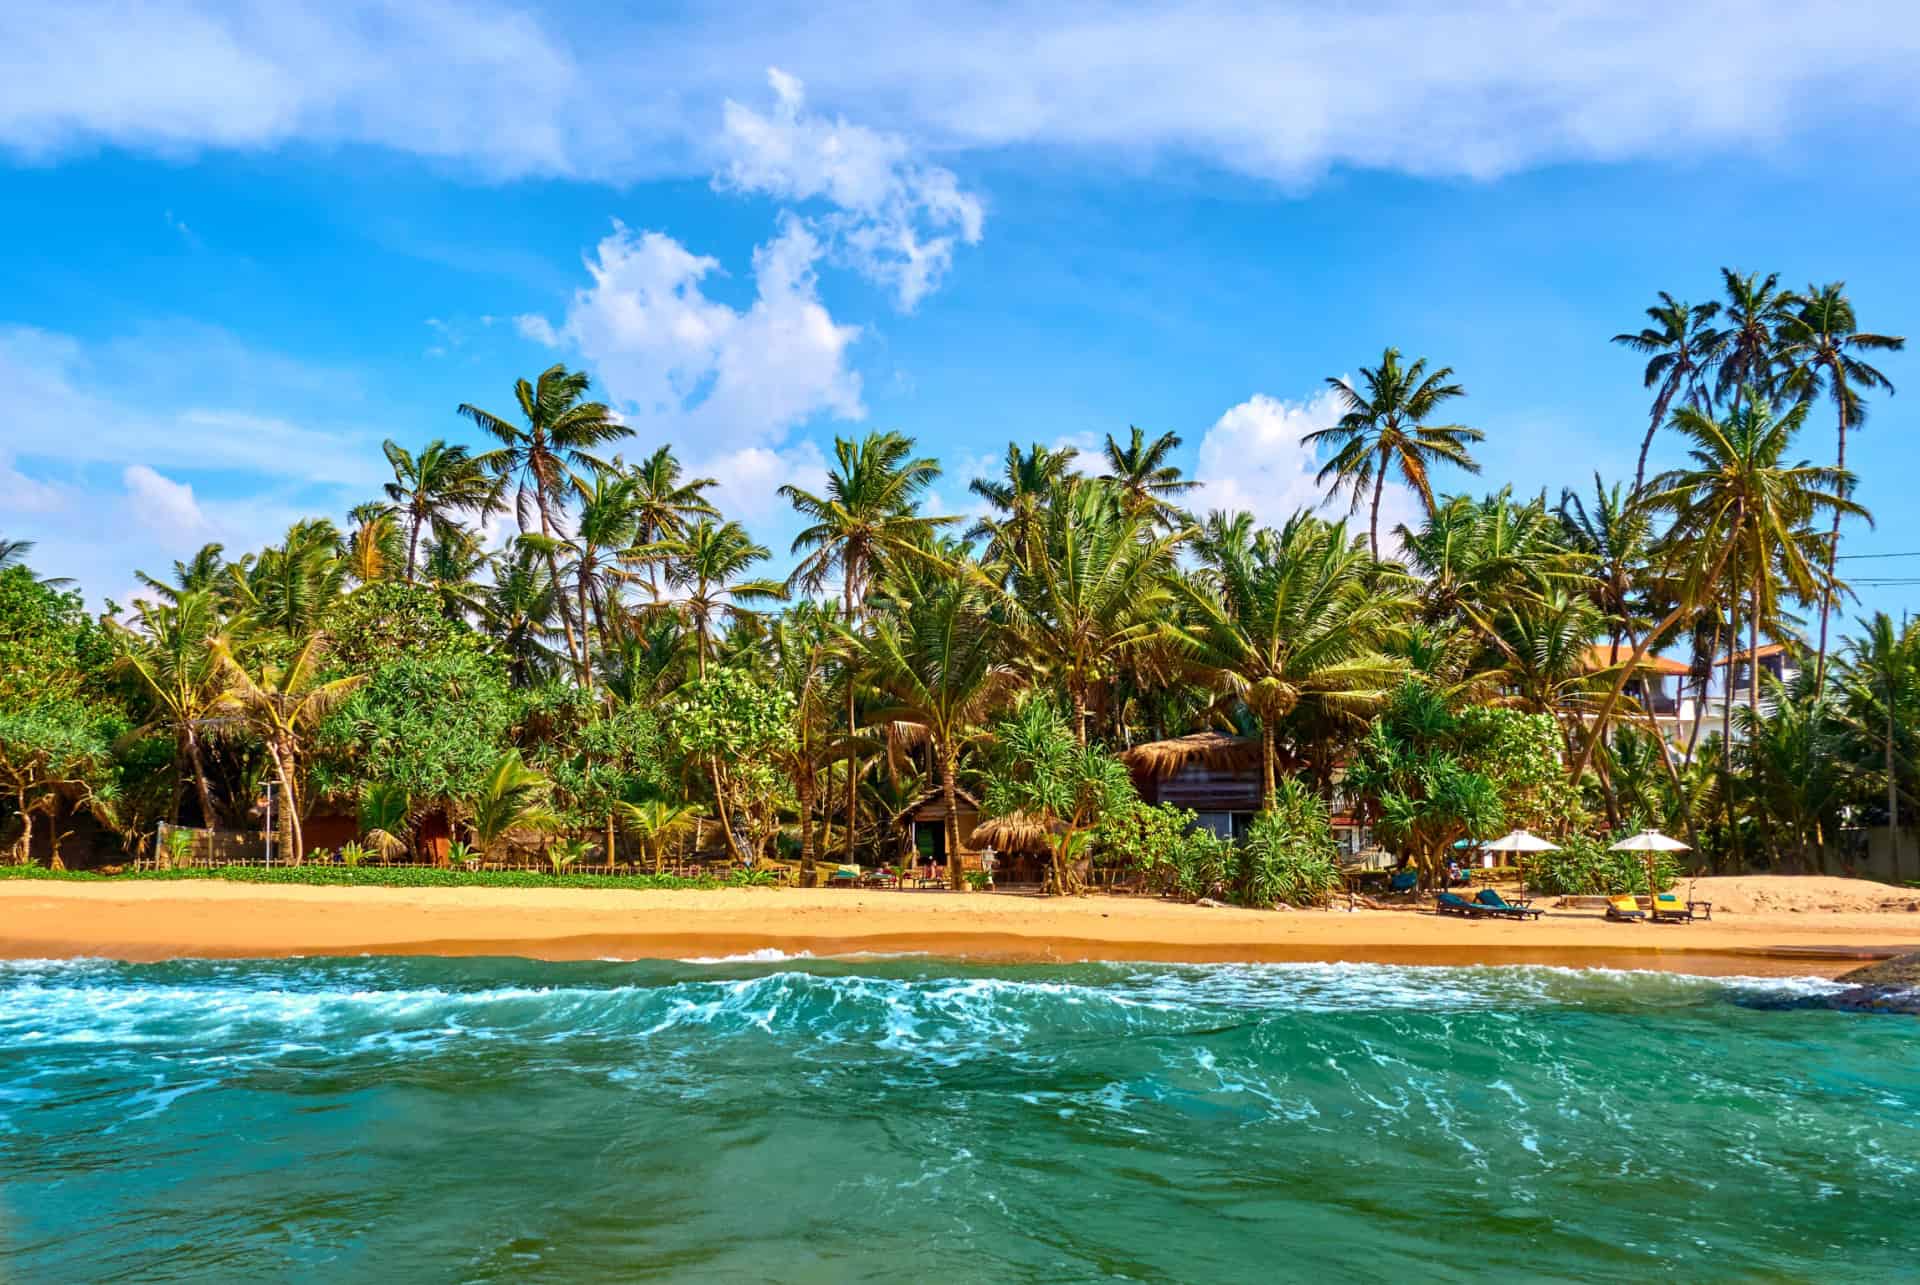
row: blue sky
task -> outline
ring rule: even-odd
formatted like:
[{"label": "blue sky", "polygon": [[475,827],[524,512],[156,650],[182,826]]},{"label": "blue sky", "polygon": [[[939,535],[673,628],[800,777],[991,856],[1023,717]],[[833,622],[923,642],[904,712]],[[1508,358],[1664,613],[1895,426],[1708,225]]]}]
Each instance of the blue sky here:
[{"label": "blue sky", "polygon": [[[0,534],[39,540],[36,564],[114,597],[210,538],[254,548],[304,513],[340,513],[383,480],[378,441],[467,437],[457,402],[508,409],[511,380],[558,361],[587,368],[637,429],[630,455],[670,440],[695,469],[723,478],[726,504],[778,549],[794,527],[771,493],[783,480],[815,481],[833,434],[899,427],[950,466],[938,503],[964,510],[966,481],[1017,440],[1092,444],[1131,425],[1179,432],[1208,498],[1277,519],[1314,498],[1299,433],[1324,424],[1323,380],[1374,363],[1387,343],[1453,366],[1470,394],[1458,417],[1487,431],[1484,481],[1531,491],[1630,475],[1647,408],[1634,355],[1608,344],[1661,290],[1707,299],[1723,265],[1849,285],[1868,328],[1915,330],[1916,122],[1920,21],[1909,5],[1657,4],[1260,6],[947,6],[934,18],[883,7],[742,5],[718,25],[693,7],[633,11],[463,2],[249,6],[159,0],[0,13],[0,381]],[[1848,552],[1920,550],[1904,486],[1920,467],[1915,388],[1879,402],[1851,454],[1879,528],[1851,535]],[[1818,412],[1804,451],[1831,456],[1831,417]],[[1909,589],[1863,591],[1865,606],[1904,610]],[[1920,373],[1905,353],[1883,363],[1903,389]]]}]

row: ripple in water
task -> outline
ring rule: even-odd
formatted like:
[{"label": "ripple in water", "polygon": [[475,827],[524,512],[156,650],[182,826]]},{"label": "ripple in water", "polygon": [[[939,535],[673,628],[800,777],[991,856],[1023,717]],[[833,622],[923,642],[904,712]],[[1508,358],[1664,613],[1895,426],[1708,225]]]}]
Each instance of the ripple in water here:
[{"label": "ripple in water", "polygon": [[1750,1277],[1883,1279],[1907,1273],[1920,1237],[1902,1214],[1920,1194],[1920,1031],[1910,1019],[1782,1008],[1835,991],[1829,982],[1526,968],[1410,968],[1368,965],[972,967],[922,958],[824,960],[760,957],[677,963],[567,963],[433,958],[164,964],[26,963],[0,969],[0,1279],[200,1279],[1236,1279],[1280,1273],[1324,1279]]}]

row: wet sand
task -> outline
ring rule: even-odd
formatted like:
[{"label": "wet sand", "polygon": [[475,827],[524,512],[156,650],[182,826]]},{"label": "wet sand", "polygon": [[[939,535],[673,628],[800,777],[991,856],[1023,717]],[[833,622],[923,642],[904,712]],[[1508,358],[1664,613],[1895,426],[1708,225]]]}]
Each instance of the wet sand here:
[{"label": "wet sand", "polygon": [[0,885],[0,958],[101,957],[140,961],[188,957],[227,958],[381,954],[508,955],[547,959],[620,958],[714,958],[760,951],[830,955],[907,952],[994,961],[1334,961],[1434,964],[1538,964],[1655,969],[1712,974],[1836,974],[1867,960],[1920,949],[1920,912],[1720,909],[1712,922],[1612,924],[1595,911],[1549,909],[1540,921],[1459,920],[1416,910],[1251,911],[1115,896],[1054,899],[1007,894],[830,890],[606,891],[571,889],[406,889],[273,886],[214,882],[70,884],[20,881]]}]

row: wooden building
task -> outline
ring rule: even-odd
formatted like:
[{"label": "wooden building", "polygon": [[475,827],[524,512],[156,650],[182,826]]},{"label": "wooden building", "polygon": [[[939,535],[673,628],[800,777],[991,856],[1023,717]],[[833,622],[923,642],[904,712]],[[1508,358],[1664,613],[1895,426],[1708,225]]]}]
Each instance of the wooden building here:
[{"label": "wooden building", "polygon": [[[1260,806],[1262,791],[1260,745],[1256,739],[1209,731],[1137,745],[1122,755],[1142,800],[1149,804],[1169,804],[1195,811],[1202,825],[1223,837],[1241,837]],[[1285,762],[1282,770],[1289,770],[1295,765]]]}]

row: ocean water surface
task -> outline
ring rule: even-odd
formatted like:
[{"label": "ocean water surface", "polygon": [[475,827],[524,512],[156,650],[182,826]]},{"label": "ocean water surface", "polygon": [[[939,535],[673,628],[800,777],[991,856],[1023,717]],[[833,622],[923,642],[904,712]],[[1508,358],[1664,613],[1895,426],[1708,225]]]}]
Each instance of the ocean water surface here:
[{"label": "ocean water surface", "polygon": [[500,959],[381,958],[137,965],[85,962],[0,965],[0,1279],[11,1281],[1205,1280],[1748,1279],[1890,1280],[1920,1275],[1920,1027],[1913,1018],[1791,1008],[1829,984],[1527,968],[1415,968],[1357,965],[980,967],[921,958],[563,964]]}]

